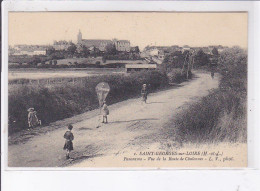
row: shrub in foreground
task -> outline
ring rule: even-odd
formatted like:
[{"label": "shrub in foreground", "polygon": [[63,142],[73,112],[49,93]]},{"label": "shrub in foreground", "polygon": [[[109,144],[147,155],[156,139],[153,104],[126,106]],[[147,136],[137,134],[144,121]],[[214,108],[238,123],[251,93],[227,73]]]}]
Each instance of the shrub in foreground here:
[{"label": "shrub in foreground", "polygon": [[193,142],[191,143],[208,142],[231,141],[231,142],[242,141],[246,141],[246,102],[245,98],[241,97],[234,92],[222,92],[218,90],[211,93],[207,96],[202,98],[199,102],[193,104],[187,109],[183,112],[178,115],[175,120],[175,124],[177,128],[177,138],[179,142]]}]

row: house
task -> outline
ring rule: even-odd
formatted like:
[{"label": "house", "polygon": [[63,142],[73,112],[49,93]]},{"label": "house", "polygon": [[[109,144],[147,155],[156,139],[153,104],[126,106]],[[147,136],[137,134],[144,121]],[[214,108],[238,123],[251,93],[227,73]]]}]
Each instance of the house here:
[{"label": "house", "polygon": [[130,52],[130,41],[126,40],[120,40],[114,39],[113,42],[114,43],[117,50],[117,51],[121,51]]},{"label": "house", "polygon": [[68,48],[72,43],[72,41],[68,41],[70,42],[63,40],[61,41],[54,41],[53,46],[55,50],[67,50]]},{"label": "house", "polygon": [[12,55],[31,55],[29,56],[38,55],[46,55],[46,49],[49,47],[45,45],[16,45],[12,48],[11,46],[9,49],[9,54]]}]

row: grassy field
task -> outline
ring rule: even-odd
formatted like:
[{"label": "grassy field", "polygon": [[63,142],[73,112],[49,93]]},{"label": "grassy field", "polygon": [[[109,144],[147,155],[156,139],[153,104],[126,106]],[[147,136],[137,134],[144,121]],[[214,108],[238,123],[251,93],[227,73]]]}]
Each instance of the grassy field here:
[{"label": "grassy field", "polygon": [[200,101],[189,106],[171,121],[171,126],[177,137],[177,141],[181,143],[203,143],[208,142],[208,143],[231,142],[246,142],[247,138],[247,52],[238,48],[231,48],[221,53],[220,58],[219,66],[218,70],[222,77],[218,89],[213,91],[207,96],[201,99]]},{"label": "grassy field", "polygon": [[[149,88],[151,92],[168,86],[168,78],[166,74],[158,71],[144,71],[142,72],[137,72],[130,75],[109,75],[85,77],[81,80],[74,83],[38,84],[30,84],[26,83],[22,84],[15,84],[9,85],[9,103],[8,101],[9,109],[9,133],[13,133],[22,129],[27,128],[27,108],[34,107],[38,114],[38,116],[42,121],[43,125],[47,124],[54,121],[62,119],[94,109],[98,107],[98,101],[95,88],[98,83],[104,81],[109,83],[111,90],[107,98],[108,105],[140,95],[140,90],[143,83],[150,84]],[[181,76],[177,78],[185,79]]]},{"label": "grassy field", "polygon": [[35,68],[27,69],[20,68],[18,69],[9,69],[8,75],[9,83],[9,84],[18,83],[18,81],[22,82],[27,82],[31,81],[29,79],[37,80],[40,79],[53,79],[51,80],[61,81],[62,78],[80,78],[90,76],[106,75],[111,74],[122,74],[124,73],[124,69],[109,68],[105,69],[101,68],[88,68],[78,69],[68,68],[60,69],[56,68],[42,69]]},{"label": "grassy field", "polygon": [[43,63],[39,62],[41,61],[36,62],[36,65],[29,64],[29,63],[22,59],[21,60],[17,59],[16,58],[16,62],[11,62],[12,60],[8,63],[9,68],[103,68],[110,67],[110,65],[116,68],[122,65],[129,64],[146,64],[147,62],[141,59],[135,60],[106,60],[104,61],[101,56],[97,57],[79,58],[72,58],[58,59],[56,64],[54,66],[54,60],[43,61]]},{"label": "grassy field", "polygon": [[92,58],[88,57],[90,58],[70,58],[57,60],[57,65],[69,65],[77,63],[78,64],[94,64],[98,61],[102,62],[102,57]]}]

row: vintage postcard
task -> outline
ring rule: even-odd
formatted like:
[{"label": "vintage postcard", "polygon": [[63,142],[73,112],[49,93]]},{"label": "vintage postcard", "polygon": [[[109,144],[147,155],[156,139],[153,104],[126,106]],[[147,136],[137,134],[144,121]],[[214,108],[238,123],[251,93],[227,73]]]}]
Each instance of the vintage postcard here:
[{"label": "vintage postcard", "polygon": [[86,12],[8,12],[8,163],[8,167],[110,168],[222,168],[247,167],[247,116],[248,20],[248,12]]}]

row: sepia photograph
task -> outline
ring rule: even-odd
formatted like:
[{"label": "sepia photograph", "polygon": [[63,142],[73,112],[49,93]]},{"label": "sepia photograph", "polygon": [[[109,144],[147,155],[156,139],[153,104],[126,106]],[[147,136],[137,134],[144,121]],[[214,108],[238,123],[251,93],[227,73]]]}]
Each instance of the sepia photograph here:
[{"label": "sepia photograph", "polygon": [[82,168],[86,169],[91,168],[238,168],[247,167],[247,143],[248,57],[248,12],[115,12],[8,12],[8,167],[35,167]]}]

